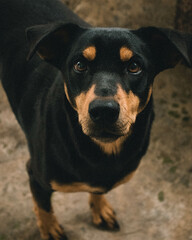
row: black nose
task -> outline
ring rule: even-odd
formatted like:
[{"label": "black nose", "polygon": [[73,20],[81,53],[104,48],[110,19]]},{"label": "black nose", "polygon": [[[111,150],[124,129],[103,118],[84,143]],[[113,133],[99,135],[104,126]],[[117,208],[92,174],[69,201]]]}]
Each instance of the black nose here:
[{"label": "black nose", "polygon": [[102,100],[98,99],[93,101],[92,101],[89,106],[89,111],[90,117],[95,123],[103,125],[109,125],[113,124],[117,121],[119,114],[120,110],[120,106],[119,105],[116,101],[112,100]]}]

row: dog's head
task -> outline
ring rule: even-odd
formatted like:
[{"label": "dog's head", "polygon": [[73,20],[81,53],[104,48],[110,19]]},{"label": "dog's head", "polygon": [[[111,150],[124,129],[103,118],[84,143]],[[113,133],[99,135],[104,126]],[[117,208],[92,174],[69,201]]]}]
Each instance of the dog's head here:
[{"label": "dog's head", "polygon": [[173,67],[182,59],[191,66],[190,51],[190,46],[191,36],[166,29],[161,29],[153,27],[143,28],[131,31],[126,29],[116,28],[82,28],[74,24],[56,23],[32,27],[27,30],[27,36],[31,46],[29,58],[33,55],[36,50],[40,57],[58,68],[62,71],[64,78],[64,91],[69,102],[73,108],[77,111],[80,124],[84,133],[97,142],[104,143],[110,143],[124,138],[130,134],[132,125],[134,124],[139,113],[144,110],[151,98],[153,81],[154,77],[162,70]]}]

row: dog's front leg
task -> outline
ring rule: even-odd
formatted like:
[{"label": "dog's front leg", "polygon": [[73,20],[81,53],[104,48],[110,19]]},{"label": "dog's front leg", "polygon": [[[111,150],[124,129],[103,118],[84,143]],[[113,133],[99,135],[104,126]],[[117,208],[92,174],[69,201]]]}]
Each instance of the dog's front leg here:
[{"label": "dog's front leg", "polygon": [[51,198],[52,192],[50,192],[44,189],[40,186],[38,182],[33,179],[33,176],[30,176],[30,185],[31,191],[33,195],[34,205],[34,211],[36,215],[37,219],[37,224],[39,228],[42,240],[67,240],[67,238],[62,228],[59,224],[54,214],[51,204]]},{"label": "dog's front leg", "polygon": [[116,230],[116,231],[120,229],[118,222],[117,222],[115,213],[113,209],[102,194],[90,194],[89,204],[92,212],[93,222],[97,227],[108,230]]}]

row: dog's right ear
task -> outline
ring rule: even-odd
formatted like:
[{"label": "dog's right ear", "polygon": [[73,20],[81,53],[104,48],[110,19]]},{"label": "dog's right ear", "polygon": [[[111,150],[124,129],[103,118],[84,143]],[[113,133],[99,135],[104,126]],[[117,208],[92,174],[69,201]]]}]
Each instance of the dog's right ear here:
[{"label": "dog's right ear", "polygon": [[26,29],[26,34],[30,47],[29,53],[26,60],[30,60],[36,52],[42,59],[50,63],[59,68],[61,67],[63,57],[65,57],[72,43],[79,35],[85,31],[85,29],[78,26],[78,25],[71,23],[64,23],[60,22],[62,23],[54,23],[42,25],[33,26]]}]

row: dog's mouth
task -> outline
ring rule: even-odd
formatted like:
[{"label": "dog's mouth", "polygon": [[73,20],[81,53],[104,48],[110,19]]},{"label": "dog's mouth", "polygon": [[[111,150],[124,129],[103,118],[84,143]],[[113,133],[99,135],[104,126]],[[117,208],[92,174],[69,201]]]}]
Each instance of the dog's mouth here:
[{"label": "dog's mouth", "polygon": [[105,130],[101,130],[103,131],[95,132],[89,135],[92,138],[102,142],[112,142],[116,140],[120,137],[123,136],[122,134],[109,132]]},{"label": "dog's mouth", "polygon": [[127,135],[127,131],[124,130],[126,129],[120,129],[114,126],[114,127],[103,128],[95,126],[93,128],[93,126],[88,129],[90,130],[86,132],[86,136],[87,135],[91,138],[101,142],[108,143],[116,141],[119,138],[123,136]]}]

